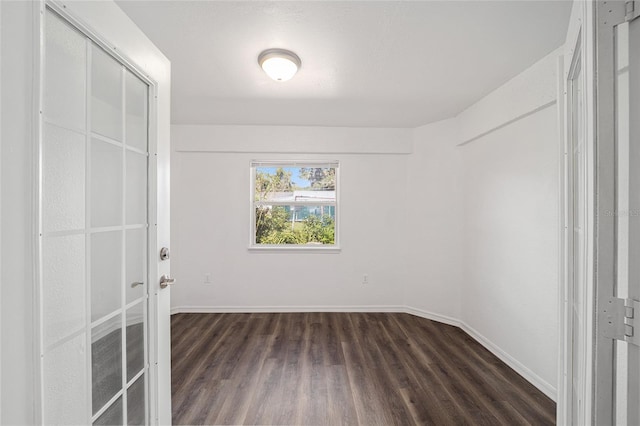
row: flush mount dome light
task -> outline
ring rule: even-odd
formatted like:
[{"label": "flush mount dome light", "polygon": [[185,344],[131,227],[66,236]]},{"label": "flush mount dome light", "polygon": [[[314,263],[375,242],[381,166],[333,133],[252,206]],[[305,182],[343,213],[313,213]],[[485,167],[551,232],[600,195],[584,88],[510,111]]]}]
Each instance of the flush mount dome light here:
[{"label": "flush mount dome light", "polygon": [[269,49],[262,52],[258,57],[258,62],[268,76],[277,81],[288,81],[294,76],[301,65],[301,60],[296,54],[290,51],[282,49]]}]

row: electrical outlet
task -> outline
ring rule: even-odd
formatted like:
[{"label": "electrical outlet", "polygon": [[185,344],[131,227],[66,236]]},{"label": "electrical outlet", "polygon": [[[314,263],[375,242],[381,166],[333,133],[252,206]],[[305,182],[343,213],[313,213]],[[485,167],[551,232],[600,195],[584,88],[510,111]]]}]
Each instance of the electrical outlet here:
[{"label": "electrical outlet", "polygon": [[363,276],[362,283],[363,285],[367,285],[369,282],[369,276],[368,274],[364,274]]},{"label": "electrical outlet", "polygon": [[205,273],[204,276],[204,284],[212,284],[212,274],[210,273]]}]

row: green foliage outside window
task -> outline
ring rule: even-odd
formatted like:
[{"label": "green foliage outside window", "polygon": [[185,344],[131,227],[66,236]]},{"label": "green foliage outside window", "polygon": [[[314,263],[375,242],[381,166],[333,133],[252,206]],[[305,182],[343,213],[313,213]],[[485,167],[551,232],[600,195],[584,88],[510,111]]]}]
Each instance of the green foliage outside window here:
[{"label": "green foliage outside window", "polygon": [[[280,167],[263,171],[257,168],[255,178],[255,201],[266,203],[255,207],[255,244],[283,245],[316,244],[335,244],[335,220],[333,216],[335,209],[331,206],[296,206],[268,205],[268,200],[276,193],[291,193],[295,190],[330,191],[335,191],[335,169],[327,168],[298,168],[298,178],[294,184],[293,169]],[[301,181],[307,184],[303,187],[299,186]]]}]

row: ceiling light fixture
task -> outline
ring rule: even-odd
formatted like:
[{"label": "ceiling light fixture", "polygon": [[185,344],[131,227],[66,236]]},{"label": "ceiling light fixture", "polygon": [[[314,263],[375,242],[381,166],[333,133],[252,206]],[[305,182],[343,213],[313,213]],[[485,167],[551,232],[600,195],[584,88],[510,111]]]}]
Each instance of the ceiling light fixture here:
[{"label": "ceiling light fixture", "polygon": [[290,51],[282,49],[269,49],[262,52],[258,57],[258,62],[259,64],[268,76],[277,81],[288,81],[294,76],[301,65],[301,60],[296,54]]}]

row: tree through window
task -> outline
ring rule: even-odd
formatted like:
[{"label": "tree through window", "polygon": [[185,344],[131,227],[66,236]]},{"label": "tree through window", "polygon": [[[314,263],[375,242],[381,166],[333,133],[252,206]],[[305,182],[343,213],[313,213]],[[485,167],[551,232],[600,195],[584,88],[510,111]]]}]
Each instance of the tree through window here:
[{"label": "tree through window", "polygon": [[337,200],[337,179],[338,163],[274,162],[252,162],[252,246],[282,246],[293,245],[316,246],[336,246]]}]

